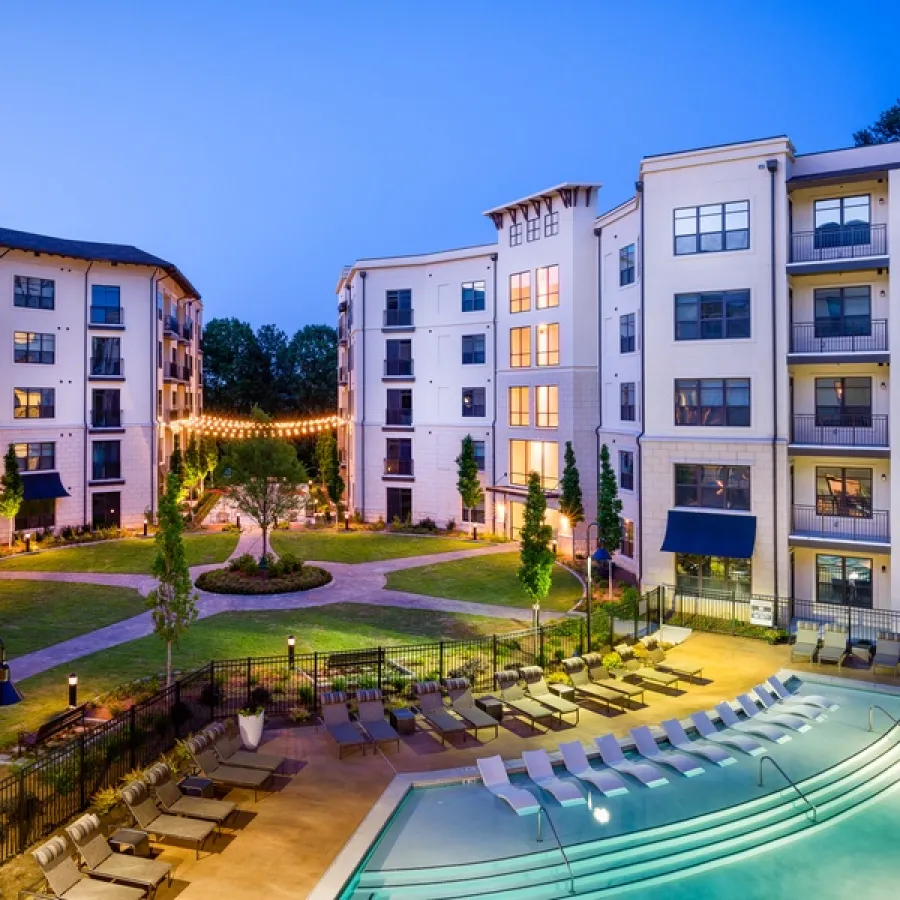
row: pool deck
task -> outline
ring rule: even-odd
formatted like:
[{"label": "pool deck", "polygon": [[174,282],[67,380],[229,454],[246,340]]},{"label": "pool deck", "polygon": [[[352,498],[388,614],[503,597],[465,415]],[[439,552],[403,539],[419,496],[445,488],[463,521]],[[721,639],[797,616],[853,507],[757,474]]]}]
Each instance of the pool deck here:
[{"label": "pool deck", "polygon": [[[589,745],[595,736],[611,731],[621,737],[638,724],[654,724],[671,717],[683,718],[698,709],[709,709],[722,699],[731,699],[784,667],[831,677],[838,674],[836,668],[789,663],[788,647],[721,635],[694,633],[682,646],[669,651],[672,662],[681,657],[706,665],[704,680],[696,684],[682,682],[679,691],[647,689],[647,706],[606,716],[602,706],[583,705],[579,723],[532,731],[528,724],[507,716],[497,736],[483,729],[480,741],[453,739],[455,744],[442,747],[439,737],[421,727],[414,736],[403,738],[399,750],[385,746],[385,755],[355,753],[340,761],[327,733],[311,726],[267,731],[263,751],[287,757],[290,776],[277,779],[276,790],[254,804],[252,794],[234,790],[229,796],[243,808],[236,831],[221,838],[197,861],[192,850],[166,846],[159,858],[176,866],[175,883],[157,893],[158,900],[219,900],[223,897],[307,897],[397,774],[431,772],[474,765],[478,757],[499,754],[508,760],[519,758],[523,750],[539,748],[555,750],[560,742],[578,739]],[[850,679],[896,685],[899,679],[873,676],[871,670],[844,669],[841,674]],[[34,883],[40,877],[30,857],[17,859],[23,886]]]}]

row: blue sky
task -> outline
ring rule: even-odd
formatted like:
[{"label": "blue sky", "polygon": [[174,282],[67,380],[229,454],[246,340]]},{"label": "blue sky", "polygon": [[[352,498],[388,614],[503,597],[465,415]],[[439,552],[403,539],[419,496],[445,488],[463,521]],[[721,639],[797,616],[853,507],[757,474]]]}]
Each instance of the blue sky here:
[{"label": "blue sky", "polygon": [[0,225],[61,236],[135,244],[175,262],[201,290],[210,315],[236,315],[258,325],[274,321],[289,332],[305,323],[334,321],[334,288],[341,266],[359,257],[422,251],[493,241],[493,228],[482,210],[565,180],[601,181],[600,207],[611,207],[630,195],[640,155],[788,132],[800,153],[849,145],[852,134],[900,96],[900,69],[892,42],[900,30],[900,3],[797,0],[791,4],[708,3],[701,0],[490,2],[268,2],[43,2],[6,4],[0,19],[0,77],[3,124],[0,143]]}]

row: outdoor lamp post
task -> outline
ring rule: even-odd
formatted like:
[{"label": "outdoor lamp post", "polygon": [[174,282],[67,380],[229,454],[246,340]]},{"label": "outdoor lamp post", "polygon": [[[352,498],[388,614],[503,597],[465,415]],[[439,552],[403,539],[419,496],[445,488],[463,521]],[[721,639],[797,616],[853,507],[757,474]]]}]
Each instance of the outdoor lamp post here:
[{"label": "outdoor lamp post", "polygon": [[537,631],[540,627],[540,602],[536,601],[532,606],[533,620],[533,628]]},{"label": "outdoor lamp post", "polygon": [[591,652],[591,639],[592,635],[591,628],[592,604],[592,565],[593,555],[591,551],[591,528],[596,528],[599,535],[600,524],[596,521],[591,521],[587,527],[587,605],[586,609],[587,615],[587,629],[586,634],[587,652]]},{"label": "outdoor lamp post", "polygon": [[69,708],[75,708],[77,705],[77,694],[78,678],[75,673],[71,673],[68,677],[68,700]]},{"label": "outdoor lamp post", "polygon": [[23,699],[22,695],[14,685],[11,678],[10,668],[6,660],[6,652],[4,643],[0,639],[0,706],[9,706],[19,702]]},{"label": "outdoor lamp post", "polygon": [[291,635],[287,638],[288,654],[288,666],[290,670],[293,670],[295,666],[295,637]]}]

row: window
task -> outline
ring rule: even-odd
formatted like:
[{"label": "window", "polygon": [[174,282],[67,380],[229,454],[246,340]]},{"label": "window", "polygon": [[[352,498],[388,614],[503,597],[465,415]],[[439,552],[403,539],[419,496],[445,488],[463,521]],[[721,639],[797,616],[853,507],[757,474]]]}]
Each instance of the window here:
[{"label": "window", "polygon": [[536,272],[536,308],[541,309],[559,306],[559,285],[558,264],[546,267],[538,268]]},{"label": "window", "polygon": [[156,297],[157,319],[161,321],[163,317],[164,303],[164,294],[161,290],[157,290]]},{"label": "window", "polygon": [[697,426],[750,426],[750,379],[675,379],[675,410],[674,421],[676,425]]},{"label": "window", "polygon": [[43,500],[24,500],[21,505],[15,517],[15,531],[27,531],[51,528],[55,527],[55,499],[45,499]]},{"label": "window", "polygon": [[[120,391],[115,389],[92,390],[92,427],[99,428],[121,427]],[[177,403],[176,394],[173,393],[172,407],[176,409]]]},{"label": "window", "polygon": [[509,426],[528,426],[530,422],[529,397],[529,388],[524,386],[513,386],[508,389],[509,407]]},{"label": "window", "polygon": [[112,441],[94,441],[92,447],[92,481],[104,480],[119,479],[121,475],[120,440]]},{"label": "window", "polygon": [[90,372],[92,376],[122,376],[122,362],[120,354],[120,338],[91,337],[91,365]]},{"label": "window", "polygon": [[531,307],[531,276],[530,272],[521,272],[510,275],[510,313],[516,313],[529,311]]},{"label": "window", "polygon": [[410,522],[412,515],[412,490],[409,488],[398,488],[392,487],[386,489],[386,519],[390,523],[396,520],[402,522]]},{"label": "window", "polygon": [[92,495],[92,525],[93,529],[106,528],[120,528],[120,492],[115,492],[97,492]]},{"label": "window", "polygon": [[157,341],[157,367],[162,369],[163,363],[163,346],[161,341]]},{"label": "window", "polygon": [[163,393],[160,388],[157,392],[157,417],[162,417],[163,411]]},{"label": "window", "polygon": [[484,417],[486,413],[485,388],[464,388],[462,391],[462,417]]},{"label": "window", "polygon": [[750,313],[750,290],[729,291],[683,294],[675,294],[675,340],[710,340],[732,338],[749,338],[751,334]]},{"label": "window", "polygon": [[675,506],[749,511],[751,507],[750,492],[750,466],[723,466],[691,464],[675,464]]},{"label": "window", "polygon": [[678,209],[674,210],[674,247],[676,255],[749,249],[749,200]]},{"label": "window", "polygon": [[538,325],[537,333],[536,366],[559,366],[559,326],[557,322],[549,325]]},{"label": "window", "polygon": [[478,505],[472,508],[462,507],[462,521],[474,524],[485,524],[485,504],[483,496]]},{"label": "window", "polygon": [[91,291],[90,324],[123,325],[123,319],[120,298],[120,288],[116,286],[93,285]]},{"label": "window", "polygon": [[831,377],[815,379],[816,410],[814,423],[818,426],[872,427],[872,380],[868,377]]},{"label": "window", "polygon": [[55,468],[55,444],[51,442],[39,442],[35,443],[15,443],[14,448],[20,471],[25,472],[45,470],[51,470]]},{"label": "window", "polygon": [[873,559],[845,557],[835,555],[817,554],[816,558],[817,602],[868,608],[873,606],[872,575]]},{"label": "window", "polygon": [[542,487],[546,490],[555,489],[559,484],[558,463],[558,442],[510,440],[510,484],[519,485],[527,485],[529,472],[537,472],[541,479]]},{"label": "window", "polygon": [[544,218],[544,233],[545,237],[555,236],[559,231],[559,211],[546,214]]},{"label": "window", "polygon": [[519,246],[522,242],[522,227],[521,223],[514,223],[510,225],[509,232],[509,246]]},{"label": "window", "polygon": [[462,312],[482,311],[485,310],[485,280],[465,282],[462,283]]},{"label": "window", "polygon": [[554,428],[558,427],[558,385],[540,385],[535,388],[536,410],[536,427]]},{"label": "window", "polygon": [[872,332],[871,307],[871,290],[869,286],[855,286],[814,289],[815,337],[820,338],[858,336],[869,336]]},{"label": "window", "polygon": [[849,468],[837,466],[816,467],[816,511],[818,515],[839,517],[872,518],[873,471],[871,468]]},{"label": "window", "polygon": [[53,310],[55,306],[55,284],[53,280],[17,275],[14,279],[14,307],[48,310]]},{"label": "window", "polygon": [[401,426],[411,426],[413,410],[412,401],[412,391],[408,389],[399,390],[390,388],[386,393],[386,425]]},{"label": "window", "polygon": [[530,242],[540,239],[540,217],[536,217],[527,220],[526,233],[527,241]]},{"label": "window", "polygon": [[384,321],[384,327],[411,327],[413,322],[412,303],[412,294],[410,289],[386,290]]},{"label": "window", "polygon": [[620,553],[627,558],[634,558],[634,524],[633,520],[623,518],[620,519],[622,532],[622,542],[620,548]]},{"label": "window", "polygon": [[632,491],[634,490],[634,453],[631,451],[619,451],[619,487],[622,489]]},{"label": "window", "polygon": [[413,476],[412,440],[408,438],[387,438],[386,443],[386,450],[384,468],[384,475]]},{"label": "window", "polygon": [[479,364],[484,364],[486,360],[485,351],[485,334],[478,334],[476,335],[466,335],[462,336],[462,365]]},{"label": "window", "polygon": [[620,421],[636,421],[636,383],[632,382],[623,382],[620,387]]},{"label": "window", "polygon": [[849,246],[863,245],[871,243],[871,200],[868,195],[818,200],[814,203],[814,221],[815,227],[814,244],[816,249]]},{"label": "window", "polygon": [[531,363],[531,330],[529,326],[510,329],[510,368],[530,367]]},{"label": "window", "polygon": [[620,286],[626,286],[634,283],[636,274],[635,255],[635,244],[633,243],[619,249],[619,270]]},{"label": "window", "polygon": [[627,353],[634,352],[636,348],[636,315],[633,313],[620,316],[620,353]]},{"label": "window", "polygon": [[20,332],[16,331],[14,335],[14,362],[19,363],[44,364],[55,364],[55,335],[46,333]]},{"label": "window", "polygon": [[14,418],[55,418],[55,388],[42,388],[14,387]]},{"label": "window", "polygon": [[747,598],[751,595],[752,569],[750,560],[720,557],[700,556],[675,553],[676,588],[680,593],[698,596],[724,596],[730,599],[737,597]]},{"label": "window", "polygon": [[486,447],[484,441],[473,441],[475,461],[478,471],[485,471],[486,455]]},{"label": "window", "polygon": [[386,340],[385,345],[386,355],[384,372],[385,376],[394,377],[410,377],[413,373],[413,368],[411,340]]}]

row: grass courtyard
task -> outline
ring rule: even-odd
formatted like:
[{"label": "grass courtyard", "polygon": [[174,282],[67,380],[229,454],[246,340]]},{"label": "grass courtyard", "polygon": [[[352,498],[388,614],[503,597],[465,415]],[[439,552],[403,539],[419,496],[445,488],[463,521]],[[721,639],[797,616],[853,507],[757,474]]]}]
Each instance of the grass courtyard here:
[{"label": "grass courtyard", "polygon": [[[516,573],[521,561],[517,552],[430,564],[425,566],[388,573],[386,586],[390,589],[472,602],[530,609],[532,602],[523,590]],[[551,592],[542,604],[542,609],[563,612],[569,610],[582,597],[582,584],[569,571],[559,565],[553,568]]]},{"label": "grass courtyard", "polygon": [[[124,574],[149,574],[152,561],[155,554],[155,541],[151,538],[130,538],[126,539],[47,550],[32,554],[22,554],[0,561],[0,571],[90,572]],[[189,534],[184,536],[185,549],[188,565],[192,566],[224,562],[236,547],[239,535],[232,533]]]},{"label": "grass courtyard", "polygon": [[305,560],[345,563],[361,563],[474,549],[485,544],[477,544],[469,539],[420,535],[387,534],[362,531],[326,531],[310,530],[295,532],[274,532],[271,536],[271,545],[278,554],[292,553]]}]

